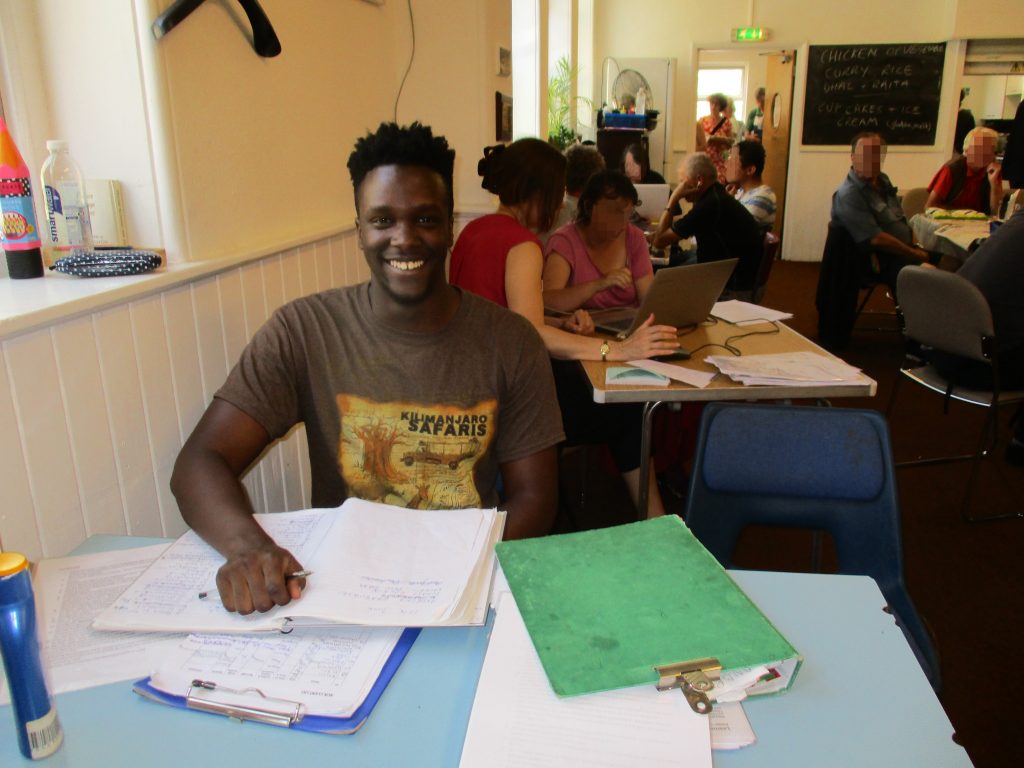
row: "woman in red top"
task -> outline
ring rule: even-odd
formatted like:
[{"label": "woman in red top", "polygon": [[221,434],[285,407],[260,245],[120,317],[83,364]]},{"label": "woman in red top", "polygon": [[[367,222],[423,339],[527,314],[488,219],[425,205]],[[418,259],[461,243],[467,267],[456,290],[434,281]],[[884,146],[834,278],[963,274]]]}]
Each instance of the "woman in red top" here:
[{"label": "woman in red top", "polygon": [[[542,291],[543,253],[536,233],[549,230],[562,203],[565,184],[565,156],[540,139],[526,138],[507,146],[487,147],[477,167],[484,189],[499,196],[498,212],[476,219],[464,228],[453,249],[450,268],[450,283],[486,297],[526,317],[539,332],[552,357],[567,360],[595,360],[622,361],[668,354],[679,347],[675,327],[654,324],[653,315],[626,340],[618,341],[591,336],[593,321],[582,309],[565,318],[545,318]],[[635,502],[639,495],[638,452],[631,446],[615,457]],[[652,472],[649,482],[651,516],[664,513]],[[611,423],[611,406],[597,406],[589,396],[589,403],[602,409],[600,422]],[[639,417],[622,420],[623,425],[639,425]],[[628,468],[635,453],[637,459],[635,468]]]}]

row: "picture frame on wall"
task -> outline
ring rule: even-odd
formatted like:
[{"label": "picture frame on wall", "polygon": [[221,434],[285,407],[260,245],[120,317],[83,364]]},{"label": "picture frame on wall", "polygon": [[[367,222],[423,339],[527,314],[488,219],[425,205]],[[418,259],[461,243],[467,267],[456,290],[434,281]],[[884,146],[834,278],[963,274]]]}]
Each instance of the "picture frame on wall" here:
[{"label": "picture frame on wall", "polygon": [[513,129],[513,123],[512,96],[496,91],[495,96],[495,103],[496,141],[503,142],[508,142],[512,141]]},{"label": "picture frame on wall", "polygon": [[498,47],[498,60],[497,75],[501,77],[510,77],[512,67],[511,50],[503,47]]}]

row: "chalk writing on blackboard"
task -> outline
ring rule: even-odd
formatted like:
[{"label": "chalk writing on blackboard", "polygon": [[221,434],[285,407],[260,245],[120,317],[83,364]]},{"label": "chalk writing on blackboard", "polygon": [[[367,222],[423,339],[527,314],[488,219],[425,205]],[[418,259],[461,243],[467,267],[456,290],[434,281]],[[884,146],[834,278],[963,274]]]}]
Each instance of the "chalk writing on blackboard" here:
[{"label": "chalk writing on blackboard", "polygon": [[871,130],[883,133],[889,144],[932,145],[935,139],[946,43],[922,44],[888,44],[821,46],[810,46],[809,53],[802,143],[813,145],[847,144],[858,132]]}]

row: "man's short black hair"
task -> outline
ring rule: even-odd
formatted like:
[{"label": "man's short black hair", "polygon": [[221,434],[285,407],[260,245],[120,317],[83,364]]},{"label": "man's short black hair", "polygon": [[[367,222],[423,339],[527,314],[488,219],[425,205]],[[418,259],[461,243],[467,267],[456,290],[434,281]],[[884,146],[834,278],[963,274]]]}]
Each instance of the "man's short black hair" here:
[{"label": "man's short black hair", "polygon": [[864,131],[856,134],[851,141],[851,155],[855,152],[858,142],[866,138],[879,138],[881,149],[885,149],[887,145],[885,138],[879,132],[873,131]]},{"label": "man's short black hair", "polygon": [[753,140],[743,140],[736,144],[734,150],[738,152],[742,169],[752,166],[755,166],[755,175],[759,176],[763,173],[766,157],[765,150],[761,142]]},{"label": "man's short black hair", "polygon": [[369,133],[357,140],[347,164],[353,183],[357,213],[359,204],[358,191],[365,177],[377,167],[390,165],[411,166],[421,166],[434,171],[442,177],[446,188],[449,214],[454,212],[453,183],[453,173],[455,153],[443,136],[434,136],[430,127],[415,122],[408,126],[400,126],[393,122],[381,123],[375,133]]}]

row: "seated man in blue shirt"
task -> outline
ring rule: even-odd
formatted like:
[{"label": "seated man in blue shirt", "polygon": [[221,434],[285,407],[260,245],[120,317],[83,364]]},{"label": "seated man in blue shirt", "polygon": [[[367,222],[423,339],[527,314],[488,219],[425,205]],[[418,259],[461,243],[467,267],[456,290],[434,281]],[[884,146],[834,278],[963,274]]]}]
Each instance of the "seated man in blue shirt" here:
[{"label": "seated man in blue shirt", "polygon": [[842,226],[861,250],[874,253],[878,257],[880,278],[891,288],[895,287],[896,276],[900,269],[909,264],[929,264],[931,253],[914,244],[912,230],[903,211],[895,188],[887,175],[880,171],[886,146],[880,134],[870,132],[856,134],[851,145],[851,168],[846,178],[832,197],[831,222]]}]

